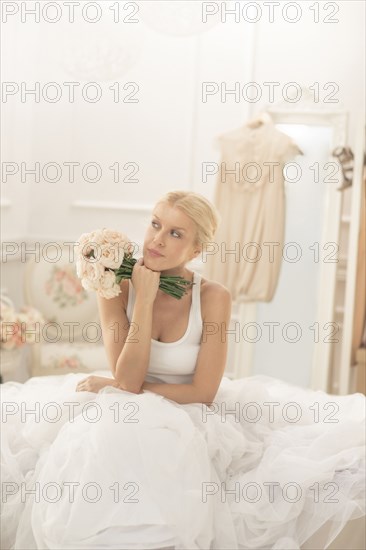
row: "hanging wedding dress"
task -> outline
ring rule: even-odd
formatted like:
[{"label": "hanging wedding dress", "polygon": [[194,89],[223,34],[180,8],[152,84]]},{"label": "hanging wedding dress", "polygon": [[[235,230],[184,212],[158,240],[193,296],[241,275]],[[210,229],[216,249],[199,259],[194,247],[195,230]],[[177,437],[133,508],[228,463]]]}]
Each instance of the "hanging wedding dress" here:
[{"label": "hanging wedding dress", "polygon": [[230,290],[233,300],[237,302],[260,301],[268,302],[272,300],[277,286],[282,262],[285,230],[285,214],[286,202],[283,171],[285,164],[302,152],[290,137],[277,129],[270,115],[264,111],[260,116],[238,128],[218,137],[216,141],[221,153],[220,167],[215,186],[214,203],[221,216],[221,223],[215,235],[216,247],[210,248],[203,265],[203,276],[223,284]]},{"label": "hanging wedding dress", "polygon": [[[200,403],[180,404],[149,391],[137,395],[107,385],[99,393],[75,392],[76,385],[86,373],[30,378],[26,383],[8,382],[2,385],[2,518],[1,549],[150,549],[154,548],[197,549],[300,549],[314,533],[318,536],[316,548],[326,548],[350,521],[365,515],[365,397],[360,394],[337,396],[298,387],[267,376],[256,376],[235,380],[223,378],[213,404],[209,406]],[[192,380],[201,339],[200,275],[195,272],[188,328],[183,337],[174,343],[152,342],[147,380],[171,383],[188,383]],[[135,294],[130,281],[127,314],[131,321]],[[95,374],[112,377],[106,370]]]}]

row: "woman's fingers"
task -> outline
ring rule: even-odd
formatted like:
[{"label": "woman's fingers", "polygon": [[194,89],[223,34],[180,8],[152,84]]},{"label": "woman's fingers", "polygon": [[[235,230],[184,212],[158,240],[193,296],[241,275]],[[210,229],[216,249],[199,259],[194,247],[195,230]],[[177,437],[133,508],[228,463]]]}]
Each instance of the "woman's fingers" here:
[{"label": "woman's fingers", "polygon": [[83,380],[79,382],[76,387],[76,391],[83,391],[85,387],[85,380]]}]

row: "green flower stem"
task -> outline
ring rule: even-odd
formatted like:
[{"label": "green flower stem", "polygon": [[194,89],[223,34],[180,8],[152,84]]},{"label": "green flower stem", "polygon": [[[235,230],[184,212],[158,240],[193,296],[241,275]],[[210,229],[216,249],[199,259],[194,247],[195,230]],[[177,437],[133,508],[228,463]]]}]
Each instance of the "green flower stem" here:
[{"label": "green flower stem", "polygon": [[[173,276],[161,275],[160,280],[159,289],[165,293],[180,300],[186,292],[188,287],[189,287],[196,283],[191,282],[179,276]],[[131,279],[133,268],[137,260],[130,255],[132,254],[126,254],[122,264],[118,269],[109,269],[114,272],[116,277],[116,283],[119,284],[122,279]]]}]

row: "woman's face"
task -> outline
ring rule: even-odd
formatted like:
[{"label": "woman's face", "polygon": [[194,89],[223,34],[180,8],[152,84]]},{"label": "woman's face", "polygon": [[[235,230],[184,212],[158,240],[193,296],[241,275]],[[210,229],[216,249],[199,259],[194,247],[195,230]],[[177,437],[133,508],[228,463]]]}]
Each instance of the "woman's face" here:
[{"label": "woman's face", "polygon": [[[145,235],[143,250],[144,265],[149,268],[155,271],[160,271],[166,274],[178,274],[183,272],[185,263],[186,263],[199,254],[200,250],[193,246],[196,230],[194,222],[181,210],[166,203],[160,203],[154,208],[150,223]],[[155,255],[148,250],[154,249],[159,252],[161,256]]]}]

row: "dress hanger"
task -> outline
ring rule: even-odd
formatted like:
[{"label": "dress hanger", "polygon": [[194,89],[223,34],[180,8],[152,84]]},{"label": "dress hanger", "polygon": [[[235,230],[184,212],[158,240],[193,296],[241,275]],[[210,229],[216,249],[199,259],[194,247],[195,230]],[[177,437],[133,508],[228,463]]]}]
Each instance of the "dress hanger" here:
[{"label": "dress hanger", "polygon": [[259,127],[263,125],[264,124],[273,123],[273,120],[269,113],[265,111],[262,111],[259,115],[255,117],[246,123],[246,127],[247,126],[254,129]]},{"label": "dress hanger", "polygon": [[[252,119],[246,123],[246,126],[252,129],[255,129],[260,127],[264,124],[274,124],[274,121],[271,115],[267,111],[263,110],[260,114]],[[303,151],[296,145],[298,152],[299,155],[304,155]]]}]

